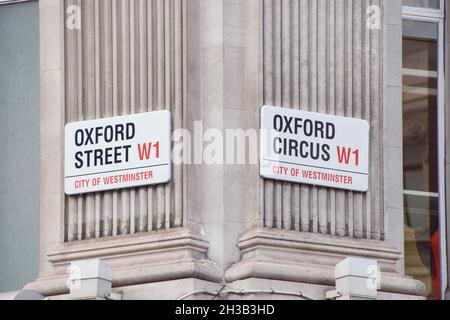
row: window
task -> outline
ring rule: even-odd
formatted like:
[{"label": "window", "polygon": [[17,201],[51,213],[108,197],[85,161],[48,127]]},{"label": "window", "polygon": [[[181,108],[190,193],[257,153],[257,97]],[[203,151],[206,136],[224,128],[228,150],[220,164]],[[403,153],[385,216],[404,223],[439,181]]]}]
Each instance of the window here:
[{"label": "window", "polygon": [[440,0],[403,0],[403,5],[406,6],[415,7],[428,8],[435,9],[439,9],[441,6]]},{"label": "window", "polygon": [[[405,236],[405,273],[425,283],[427,290],[427,296],[431,299],[441,299],[446,286],[445,222],[444,187],[444,159],[445,133],[443,87],[443,19],[439,17],[438,9],[432,14],[425,10],[411,12],[408,8],[404,10],[403,31],[403,153]],[[428,8],[442,9],[440,1],[425,0],[407,1],[403,0],[404,5]]]}]

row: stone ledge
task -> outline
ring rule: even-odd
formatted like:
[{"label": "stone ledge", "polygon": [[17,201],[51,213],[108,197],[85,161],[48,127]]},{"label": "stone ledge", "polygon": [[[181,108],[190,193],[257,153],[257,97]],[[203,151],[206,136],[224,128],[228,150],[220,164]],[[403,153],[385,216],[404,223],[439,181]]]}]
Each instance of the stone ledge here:
[{"label": "stone ledge", "polygon": [[[327,292],[335,289],[334,286],[328,286],[313,284],[275,280],[270,280],[254,278],[250,278],[245,280],[237,281],[229,285],[229,290],[236,291],[236,293],[228,295],[228,299],[243,300],[319,300],[324,300]],[[409,295],[379,291],[378,294],[378,300],[424,300],[422,296]],[[250,293],[245,295],[237,293],[241,291]],[[293,294],[301,294],[303,296],[296,296]]]},{"label": "stone ledge", "polygon": [[349,239],[323,235],[301,233],[271,229],[259,229],[249,232],[239,240],[239,247],[242,251],[242,261],[234,265],[226,271],[225,278],[228,283],[232,283],[236,281],[255,278],[286,281],[328,286],[335,286],[334,268],[337,263],[347,257],[362,257],[378,260],[382,271],[381,291],[389,293],[396,293],[405,295],[422,296],[426,287],[419,281],[403,277],[395,272],[395,263],[401,258],[401,254],[384,242],[378,241]]},{"label": "stone ledge", "polygon": [[70,261],[103,257],[103,258],[112,257],[126,256],[134,254],[167,251],[183,248],[189,249],[205,256],[209,246],[208,242],[200,236],[184,228],[160,231],[150,233],[130,235],[98,239],[69,242],[62,244],[55,250],[47,253],[48,261],[55,265],[66,264]]},{"label": "stone ledge", "polygon": [[[185,298],[182,300],[211,300],[217,292],[222,289],[222,285],[214,282],[210,282],[193,278],[182,279],[135,285],[120,287],[115,287],[113,290],[114,293],[121,294],[123,300],[178,300],[181,298]],[[49,297],[50,300],[66,300],[70,298],[68,294],[62,294]],[[219,300],[219,296],[215,299]]]},{"label": "stone ledge", "polygon": [[257,229],[245,234],[239,241],[239,248],[241,249],[243,260],[255,257],[263,257],[268,259],[292,261],[315,264],[328,265],[333,267],[345,257],[354,256],[365,257],[378,260],[381,265],[382,270],[388,272],[396,272],[395,267],[396,262],[401,258],[401,253],[383,241],[372,240],[356,239],[318,234],[279,230],[275,229]]},{"label": "stone ledge", "polygon": [[67,269],[71,261],[100,258],[113,268],[113,288],[189,278],[193,278],[218,283],[222,280],[222,273],[219,267],[213,262],[207,259],[208,242],[200,236],[185,229],[178,229],[148,234],[68,243],[61,245],[54,251],[47,254],[48,259],[54,267],[52,274],[43,277],[29,284],[24,288],[36,290],[46,296],[51,296],[67,294],[69,290],[66,285],[67,277]]},{"label": "stone ledge", "polygon": [[[214,263],[205,260],[203,261],[176,261],[171,263],[156,265],[141,265],[118,269],[113,269],[113,286],[114,288],[168,281],[186,279],[191,278],[216,283],[221,282],[220,271]],[[45,296],[49,296],[64,295],[70,293],[67,284],[67,275],[38,279],[34,282],[27,284],[24,289],[35,290]]]}]

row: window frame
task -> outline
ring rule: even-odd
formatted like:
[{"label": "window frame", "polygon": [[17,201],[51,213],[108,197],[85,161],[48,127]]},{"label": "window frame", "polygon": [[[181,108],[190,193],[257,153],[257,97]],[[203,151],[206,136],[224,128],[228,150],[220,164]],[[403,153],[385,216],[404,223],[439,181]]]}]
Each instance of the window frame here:
[{"label": "window frame", "polygon": [[36,1],[34,0],[0,0],[0,6],[3,5],[14,4],[24,2]]},{"label": "window frame", "polygon": [[[441,299],[445,299],[445,296],[448,283],[447,264],[447,236],[446,199],[446,189],[445,185],[446,169],[445,163],[446,145],[446,105],[445,96],[446,92],[445,87],[445,1],[441,0],[439,10],[426,8],[402,6],[402,21],[407,20],[436,23],[438,27],[438,141],[438,157],[439,191],[438,195],[439,199],[439,213],[440,235],[440,254],[441,292]],[[403,196],[414,193],[414,191],[408,190],[403,190]],[[421,193],[432,197],[436,197],[436,194]]]},{"label": "window frame", "polygon": [[444,19],[445,17],[445,2],[444,0],[440,0],[440,8],[438,9],[423,7],[407,6],[403,5],[402,7],[403,15],[415,16],[433,18]]}]

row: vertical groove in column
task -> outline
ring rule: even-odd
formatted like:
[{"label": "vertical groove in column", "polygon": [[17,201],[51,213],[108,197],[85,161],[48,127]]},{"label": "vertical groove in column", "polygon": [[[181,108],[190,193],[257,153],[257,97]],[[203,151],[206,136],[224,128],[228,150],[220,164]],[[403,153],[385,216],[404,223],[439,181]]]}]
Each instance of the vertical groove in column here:
[{"label": "vertical groove in column", "polygon": [[[328,51],[327,62],[328,67],[326,79],[327,77],[327,112],[334,115],[336,114],[336,87],[335,78],[336,76],[335,71],[336,67],[335,52],[335,39],[336,35],[335,28],[335,19],[336,1],[329,1],[327,7],[327,11],[326,15],[327,19],[327,53]],[[332,189],[328,191],[327,225],[328,232],[332,235],[336,235],[336,191]]]},{"label": "vertical groove in column", "polygon": [[[346,79],[346,117],[352,117],[353,115],[353,49],[353,0],[348,0],[344,3],[346,3],[346,28],[347,26],[346,35],[347,39],[346,44],[347,70]],[[346,198],[346,232],[349,237],[353,237],[353,226],[354,222],[353,213],[353,193],[348,191],[346,193],[347,197]]]},{"label": "vertical groove in column", "polygon": [[[317,86],[317,111],[320,113],[327,113],[327,69],[328,64],[327,57],[327,15],[326,15],[328,4],[327,5],[328,0],[318,0],[317,14],[318,24],[318,40],[317,49],[318,53],[317,64],[318,68],[317,81],[318,85]],[[325,188],[318,188],[318,232],[322,234],[328,234],[328,223],[327,219],[328,209],[328,200],[327,202],[328,190]]]},{"label": "vertical groove in column", "polygon": [[[101,39],[103,50],[102,60],[103,66],[104,80],[102,89],[103,91],[103,108],[105,117],[113,117],[113,100],[112,96],[113,94],[112,57],[113,57],[112,50],[112,0],[102,0],[103,5],[102,8],[103,12],[102,35]],[[105,192],[103,198],[103,236],[108,237],[112,236],[113,201],[112,192]]]},{"label": "vertical groove in column", "polygon": [[[149,17],[147,11],[147,0],[139,0],[137,12],[138,12],[138,23],[139,51],[139,81],[138,79],[139,87],[139,112],[143,113],[148,111],[148,68],[148,46],[147,42],[149,37],[147,25]],[[139,189],[139,197],[138,232],[148,232],[148,188],[143,187]]]},{"label": "vertical groove in column", "polygon": [[[120,14],[120,4],[118,1],[112,0],[111,6],[112,16],[112,58],[113,56],[112,67],[113,84],[112,89],[113,93],[112,106],[112,115],[117,117],[120,113],[119,109],[121,96],[120,93],[121,82],[120,81],[120,59],[121,61],[120,54],[120,27],[121,23]],[[112,194],[113,207],[112,226],[112,236],[117,236],[119,229],[119,191],[113,191]]]},{"label": "vertical groove in column", "polygon": [[[120,30],[122,39],[121,40],[121,78],[122,82],[121,91],[121,115],[127,115],[130,111],[130,1],[121,1],[121,30]],[[123,235],[129,234],[130,230],[130,190],[122,190],[119,192],[120,196],[121,206],[120,229],[120,234]]]},{"label": "vertical groove in column", "polygon": [[[309,81],[310,76],[309,67],[310,26],[309,17],[309,0],[299,0],[300,4],[300,78],[300,109],[305,110],[309,110],[310,106]],[[300,222],[301,224],[300,231],[307,232],[311,231],[310,224],[310,212],[309,208],[310,204],[310,188],[305,185],[300,186],[301,192],[301,217]]]},{"label": "vertical groove in column", "polygon": [[[90,120],[95,118],[96,93],[95,90],[96,87],[95,82],[95,3],[92,1],[85,1],[84,4],[83,17],[85,20],[85,25],[83,31],[84,36],[83,43],[84,47],[83,51],[85,67],[83,77],[85,81],[85,86],[82,88],[85,93],[83,101],[83,105],[84,113],[83,120]],[[95,194],[89,194],[85,196],[86,206],[86,210],[84,213],[86,217],[85,221],[86,231],[86,239],[91,239],[95,237]]]},{"label": "vertical groove in column", "polygon": [[[273,0],[264,0],[264,46],[263,50],[264,62],[264,104],[274,105],[273,88],[274,71],[273,66],[274,57],[273,32]],[[270,180],[266,180],[264,183],[264,197],[265,227],[272,228],[274,227],[274,205],[273,201],[274,187],[274,182]]]},{"label": "vertical groove in column", "polygon": [[[78,121],[78,61],[77,57],[78,53],[78,31],[65,28],[66,38],[65,50],[70,56],[70,60],[75,63],[66,63],[66,77],[67,81],[65,82],[66,98],[66,122]],[[67,240],[69,242],[78,240],[78,201],[76,196],[66,197],[66,216],[68,220],[67,225]],[[77,0],[66,0],[65,2],[66,6],[77,5]]]},{"label": "vertical groove in column", "polygon": [[[183,61],[184,57],[183,46],[183,36],[181,30],[183,29],[182,25],[183,19],[182,0],[175,0],[174,13],[174,38],[175,36],[173,53],[175,61],[174,66],[174,109],[173,113],[174,121],[174,129],[180,129],[183,127]],[[183,169],[181,165],[174,165],[174,216],[173,227],[182,227],[183,215]]]},{"label": "vertical groove in column", "polygon": [[[371,175],[374,175],[376,169],[381,171],[383,167],[382,158],[383,160],[383,152],[381,135],[383,131],[383,98],[383,72],[382,74],[383,66],[383,30],[372,30],[370,33],[370,41],[371,53],[370,57],[371,75],[371,83],[370,88],[371,94],[370,98],[371,110],[372,135],[371,158],[374,164]],[[372,204],[371,211],[372,215],[370,223],[372,227],[371,231],[373,239],[378,240],[384,240],[384,221],[382,201],[382,184],[383,178],[381,175],[376,183],[372,184],[373,193],[371,198]],[[382,0],[372,0],[372,4],[383,8]]]},{"label": "vertical groove in column", "polygon": [[[299,0],[293,0],[291,3],[291,19],[292,23],[291,30],[292,39],[291,46],[291,54],[290,58],[292,61],[292,75],[291,94],[292,108],[299,110],[300,108],[300,21]],[[293,230],[300,231],[301,223],[300,187],[298,184],[294,184],[292,190],[292,212]]]},{"label": "vertical groove in column", "polygon": [[[274,1],[274,28],[273,32],[274,44],[274,102],[276,106],[282,106],[282,37],[282,9],[280,1]],[[276,181],[275,184],[274,200],[275,222],[276,228],[281,229],[282,227],[282,193],[283,191],[282,186],[282,182]]]},{"label": "vertical groove in column", "polygon": [[[139,58],[138,60],[139,46],[138,36],[136,29],[138,26],[137,22],[138,18],[136,12],[138,0],[129,0],[130,4],[129,14],[130,20],[130,64],[129,68],[130,72],[130,105],[129,114],[134,114],[138,112],[139,108],[138,104],[139,98],[139,87],[138,83],[139,79]],[[136,220],[137,219],[136,192],[136,188],[129,189],[130,192],[130,201],[129,234],[135,234],[138,223]]]},{"label": "vertical groove in column", "polygon": [[[345,0],[335,0],[336,19],[335,23],[336,35],[336,50],[335,54],[336,58],[336,76],[335,74],[336,82],[336,115],[341,116],[345,116],[345,82],[346,74],[344,64],[346,48],[345,39],[346,41],[345,32],[346,29],[345,24]],[[346,213],[345,196],[346,198],[345,192],[341,190],[336,190],[336,235],[341,236],[346,236],[346,223],[345,219]]]},{"label": "vertical groove in column", "polygon": [[[78,93],[77,102],[77,119],[73,121],[83,121],[83,71],[84,67],[83,62],[83,36],[82,31],[78,30],[77,33],[77,52],[75,53],[77,62],[77,95]],[[84,236],[83,233],[84,228],[83,209],[83,196],[76,196],[77,200],[77,211],[78,224],[77,239],[82,240]],[[76,4],[79,6],[80,10],[82,10],[84,6],[82,0],[78,0]],[[84,20],[81,16],[81,26],[83,31],[84,24]],[[65,61],[68,63],[68,60]]]},{"label": "vertical groove in column", "polygon": [[[160,0],[156,0],[156,12],[157,25],[156,29],[157,35],[157,54],[157,106],[158,110],[164,109],[165,105],[165,42],[165,13],[164,2]],[[164,193],[165,189],[164,186],[156,186],[157,200],[157,217],[156,227],[159,231],[165,227],[165,208]]]},{"label": "vertical groove in column", "polygon": [[[73,210],[71,215],[72,206],[70,209],[69,207],[70,197],[66,197],[64,200],[64,222],[64,233],[63,237],[65,242],[73,241]],[[68,40],[68,29],[65,25],[63,30],[64,34],[64,52],[68,52],[71,45],[73,45],[72,39]],[[64,83],[64,105],[68,107],[69,103],[73,103],[73,99],[74,98],[70,99],[66,96],[71,93],[68,87],[67,80]],[[63,0],[63,21],[67,21],[68,16],[65,9],[69,4],[69,0]],[[65,80],[70,79],[71,74],[68,75],[69,71],[67,66],[64,67]],[[66,124],[72,115],[67,115],[67,107],[64,113],[64,120]],[[72,73],[73,71],[69,72]]]},{"label": "vertical groove in column", "polygon": [[[182,33],[182,68],[181,72],[183,73],[183,83],[181,87],[182,89],[182,112],[181,110],[182,118],[182,123],[183,128],[188,128],[188,112],[187,108],[188,104],[188,38],[188,23],[187,18],[188,0],[180,0],[181,4],[182,18],[182,22],[181,26],[182,30],[181,35]],[[182,199],[182,211],[181,213],[182,217],[181,222],[182,226],[188,226],[188,171],[186,165],[183,169],[182,177],[183,179],[182,195],[180,195]]]},{"label": "vertical groove in column", "polygon": [[[172,92],[173,94],[172,85],[172,76],[173,62],[171,54],[173,37],[172,14],[172,8],[173,0],[164,0],[164,43],[165,47],[164,52],[164,57],[165,65],[164,63],[165,81],[164,85],[165,89],[165,98],[164,109],[171,111],[172,105]],[[172,184],[166,184],[164,187],[164,219],[165,223],[164,228],[169,230],[171,226],[171,192]]]},{"label": "vertical groove in column", "polygon": [[[383,98],[385,94],[384,89],[384,83],[383,79],[384,75],[383,68],[384,63],[383,58],[375,58],[378,63],[378,67],[374,74],[376,80],[376,89],[373,95],[375,108],[379,106],[378,110],[374,110],[372,116],[379,119],[379,134],[382,134],[384,126],[383,119],[383,108],[385,107],[383,104]],[[381,176],[377,189],[379,196],[376,205],[380,207],[379,210],[374,211],[380,216],[380,225],[379,240],[386,241],[386,233],[387,229],[386,224],[387,220],[384,215],[383,206],[383,187],[382,182],[383,176]],[[384,57],[384,44],[385,46],[383,28],[376,33],[374,45],[374,50],[377,54],[378,57]],[[383,165],[382,161],[383,157],[383,146],[381,137],[378,137],[380,143],[378,147],[380,155],[379,162],[380,162],[379,166],[380,170],[383,170]],[[382,9],[387,4],[381,0],[376,0],[376,4]],[[382,16],[386,16],[386,12],[382,12]]]},{"label": "vertical groove in column", "polygon": [[[155,76],[156,72],[155,68],[155,51],[156,43],[155,31],[156,27],[155,26],[156,18],[155,1],[151,0],[149,1],[147,0],[147,111],[149,112],[154,110],[155,104],[156,91],[155,87],[156,85]],[[157,221],[154,218],[154,195],[154,187],[152,186],[147,188],[147,231],[154,231],[154,221]]]},{"label": "vertical groove in column", "polygon": [[[94,49],[95,69],[94,67],[95,75],[95,108],[94,117],[99,118],[103,116],[101,105],[102,101],[101,96],[101,91],[100,87],[102,82],[104,82],[104,78],[102,76],[100,61],[100,56],[102,55],[100,37],[101,37],[100,30],[100,1],[94,1]],[[100,238],[101,234],[101,230],[102,224],[101,220],[102,212],[102,194],[96,192],[94,200],[95,206],[94,229],[94,233],[93,237]]]},{"label": "vertical groove in column", "polygon": [[[281,3],[282,8],[281,11],[281,33],[280,38],[282,39],[281,54],[281,96],[281,106],[292,107],[291,96],[291,11],[290,0],[282,0]],[[282,185],[282,228],[289,231],[292,227],[292,184],[285,181]]]},{"label": "vertical groove in column", "polygon": [[[353,4],[353,80],[353,117],[356,118],[361,119],[363,115],[363,62],[364,54],[363,50],[364,46],[363,41],[363,15],[365,15],[365,10],[363,5],[364,1],[354,1]],[[363,237],[363,197],[362,193],[354,193],[353,198],[354,215],[353,220],[354,237],[359,239]]]},{"label": "vertical groove in column", "polygon": [[[310,57],[309,65],[310,71],[310,111],[317,112],[318,110],[318,14],[317,1],[311,1],[310,4]],[[310,222],[312,233],[318,233],[318,188],[312,186],[310,194]]]},{"label": "vertical groove in column", "polygon": [[[371,102],[371,31],[367,26],[366,20],[367,18],[366,13],[368,8],[371,4],[371,0],[364,0],[363,12],[363,16],[364,44],[364,70],[363,72],[364,76],[363,81],[364,83],[363,88],[364,92],[363,101],[363,118],[372,124],[371,111],[373,106]],[[371,229],[371,200],[374,195],[372,192],[372,188],[368,188],[370,189],[364,197],[363,205],[364,209],[363,224],[363,238],[370,239],[372,238]],[[379,163],[373,157],[372,159],[373,163]],[[374,155],[369,148],[371,156],[376,157]]]}]

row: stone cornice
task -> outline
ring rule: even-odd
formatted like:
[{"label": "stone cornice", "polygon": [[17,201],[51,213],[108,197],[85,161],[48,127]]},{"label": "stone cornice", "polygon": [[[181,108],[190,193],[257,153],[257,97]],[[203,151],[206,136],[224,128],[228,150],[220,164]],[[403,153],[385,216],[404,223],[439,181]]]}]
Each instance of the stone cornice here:
[{"label": "stone cornice", "polygon": [[335,286],[334,266],[348,256],[376,259],[382,271],[381,284],[381,291],[385,292],[421,296],[424,292],[425,286],[419,281],[406,278],[395,272],[395,264],[401,257],[401,253],[391,247],[387,243],[380,241],[350,239],[316,234],[300,233],[270,229],[257,229],[246,234],[239,240],[239,246],[242,251],[242,261],[229,268],[225,275],[225,280],[229,283],[242,280],[254,278],[295,282],[331,286]]},{"label": "stone cornice", "polygon": [[209,246],[207,241],[198,235],[183,228],[144,234],[130,235],[119,237],[98,239],[67,243],[62,244],[55,250],[47,253],[48,261],[55,265],[67,263],[76,260],[89,259],[101,257],[103,258],[114,257],[144,253],[160,252],[174,250],[181,248],[188,248],[201,254],[205,255]]},{"label": "stone cornice", "polygon": [[41,278],[29,284],[24,288],[35,290],[46,296],[64,295],[70,292],[67,286],[67,268],[71,261],[98,258],[103,260],[113,268],[113,288],[190,278],[219,283],[222,279],[222,272],[214,262],[208,260],[206,254],[209,246],[208,242],[199,235],[183,228],[173,230],[156,232],[144,235],[128,236],[116,238],[92,240],[63,244],[47,254],[47,258],[55,268],[55,276]]}]

